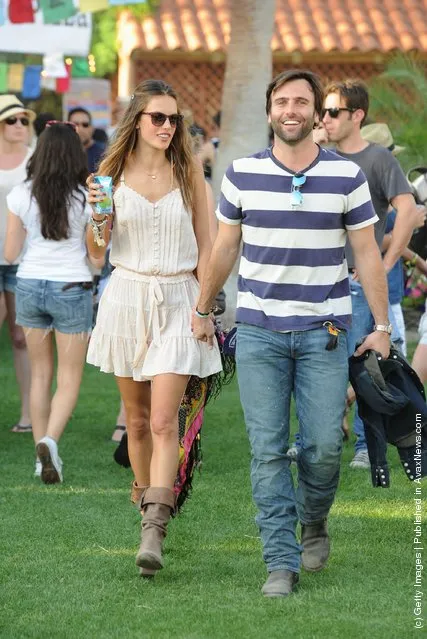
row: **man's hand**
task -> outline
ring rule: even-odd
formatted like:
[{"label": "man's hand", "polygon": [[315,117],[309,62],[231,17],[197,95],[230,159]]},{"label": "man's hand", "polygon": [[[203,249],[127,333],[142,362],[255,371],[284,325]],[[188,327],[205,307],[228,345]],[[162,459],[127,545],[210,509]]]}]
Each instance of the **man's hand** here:
[{"label": "man's hand", "polygon": [[213,349],[213,343],[215,332],[214,324],[210,316],[203,318],[199,317],[193,313],[191,325],[193,334],[199,341],[207,342],[209,349]]},{"label": "man's hand", "polygon": [[381,331],[374,331],[366,337],[362,344],[357,349],[354,354],[356,356],[360,356],[368,350],[372,350],[377,352],[381,354],[384,359],[388,358],[390,351],[390,339],[391,339],[389,334]]}]

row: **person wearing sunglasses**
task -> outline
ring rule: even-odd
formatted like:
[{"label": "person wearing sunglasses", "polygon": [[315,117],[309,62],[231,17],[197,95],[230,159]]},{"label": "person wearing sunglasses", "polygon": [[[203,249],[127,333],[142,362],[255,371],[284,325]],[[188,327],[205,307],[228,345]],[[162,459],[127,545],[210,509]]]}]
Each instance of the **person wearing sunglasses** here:
[{"label": "person wearing sunglasses", "polygon": [[[344,246],[348,237],[354,250],[361,279],[377,325],[359,349],[358,355],[372,348],[388,358],[389,348],[386,277],[379,249],[374,238],[375,215],[365,177],[357,165],[317,145],[313,139],[313,127],[320,119],[323,106],[323,91],[319,78],[310,71],[288,69],[273,79],[266,92],[266,113],[273,132],[273,145],[251,157],[236,159],[224,175],[217,214],[219,227],[193,318],[193,332],[201,340],[213,339],[212,326],[200,315],[206,312],[231,271],[243,240],[238,280],[236,361],[240,394],[252,455],[251,474],[253,495],[258,511],[257,517],[268,576],[261,593],[268,597],[284,597],[291,594],[298,580],[301,564],[307,571],[316,572],[325,567],[329,554],[328,516],[338,485],[342,439],[342,425],[348,381],[347,335],[351,321],[351,302]],[[301,451],[298,457],[298,485],[295,495],[288,451],[289,444],[290,401],[292,393],[295,398],[301,441]],[[301,536],[297,539],[296,530],[298,519],[301,524]]]},{"label": "person wearing sunglasses", "polygon": [[[26,250],[18,269],[16,293],[17,324],[24,329],[31,363],[31,413],[33,434],[37,455],[35,473],[46,484],[60,483],[63,479],[62,461],[58,453],[58,444],[77,401],[92,322],[92,276],[86,261],[87,255],[85,231],[92,208],[86,202],[86,184],[87,172],[85,155],[74,127],[61,122],[49,121],[39,139],[34,153],[28,162],[25,182],[14,187],[7,197],[8,221],[5,249],[5,259],[12,263],[26,242]],[[57,370],[56,389],[52,397],[52,381],[55,365],[55,343],[57,352]]]},{"label": "person wearing sunglasses", "polygon": [[94,173],[97,169],[105,149],[105,144],[95,141],[93,137],[94,131],[92,123],[92,118],[90,112],[82,107],[75,107],[68,112],[68,121],[75,125],[79,137],[86,153],[89,173]]},{"label": "person wearing sunglasses", "polygon": [[11,265],[4,257],[4,246],[7,222],[7,196],[14,186],[24,181],[26,176],[26,166],[32,152],[28,145],[33,122],[36,114],[27,108],[13,95],[0,95],[0,297],[4,297],[7,313],[6,317],[13,350],[14,362],[21,400],[19,421],[12,427],[12,432],[21,433],[31,432],[29,405],[30,377],[30,368],[23,330],[16,323],[15,299],[16,277],[20,258],[18,254]]},{"label": "person wearing sunglasses", "polygon": [[[221,371],[221,360],[218,347],[196,339],[191,332],[191,316],[199,291],[198,281],[202,277],[211,249],[205,185],[202,163],[194,157],[189,132],[179,109],[177,95],[171,86],[160,80],[149,79],[137,85],[99,169],[99,175],[111,176],[114,187],[114,210],[110,262],[115,267],[100,300],[96,323],[89,345],[88,362],[115,376],[126,412],[129,457],[134,475],[131,498],[143,512],[141,544],[135,560],[145,577],[163,567],[162,546],[168,523],[176,504],[174,487],[178,464],[178,413],[190,376],[204,378]],[[94,210],[88,236],[90,255],[103,260],[110,238],[110,218]],[[104,198],[102,188],[89,179],[89,202],[95,204]]]},{"label": "person wearing sunglasses", "polygon": [[[394,147],[393,142],[388,149],[379,144],[372,143],[364,139],[361,130],[368,116],[369,106],[369,92],[364,83],[359,80],[345,80],[331,83],[326,88],[322,116],[322,120],[327,133],[329,142],[335,144],[335,151],[342,157],[352,161],[360,167],[366,177],[378,220],[375,225],[375,236],[377,244],[381,248],[385,232],[388,212],[391,206],[396,212],[396,220],[390,243],[383,257],[385,270],[388,274],[404,251],[418,222],[418,212],[410,186],[397,160],[393,155]],[[353,321],[349,336],[349,356],[353,354],[358,340],[371,331],[375,323],[370,307],[357,273],[355,259],[351,245],[347,242],[346,255],[350,276]],[[356,408],[353,429],[356,435],[355,454],[350,464],[350,468],[370,470],[370,465],[363,423]],[[399,345],[402,343],[393,311],[390,304],[388,313],[390,321],[394,328],[391,339]]]}]

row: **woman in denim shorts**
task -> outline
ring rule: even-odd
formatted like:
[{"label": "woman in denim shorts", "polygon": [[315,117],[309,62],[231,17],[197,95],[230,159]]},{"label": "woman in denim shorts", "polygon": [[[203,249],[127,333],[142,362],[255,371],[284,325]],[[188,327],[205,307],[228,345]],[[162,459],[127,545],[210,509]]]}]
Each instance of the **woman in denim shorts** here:
[{"label": "woman in denim shorts", "polygon": [[[58,443],[77,401],[92,321],[92,276],[86,261],[85,231],[91,211],[86,201],[85,182],[87,175],[87,161],[82,145],[73,125],[67,123],[51,122],[40,136],[36,149],[28,164],[26,182],[14,188],[7,197],[9,211],[5,250],[5,258],[12,263],[27,241],[26,251],[17,271],[16,302],[17,324],[23,327],[31,364],[30,412],[37,454],[35,475],[40,475],[44,483],[62,482],[62,462],[58,454]],[[51,388],[54,370],[54,342],[57,348],[57,390],[51,398]]]}]

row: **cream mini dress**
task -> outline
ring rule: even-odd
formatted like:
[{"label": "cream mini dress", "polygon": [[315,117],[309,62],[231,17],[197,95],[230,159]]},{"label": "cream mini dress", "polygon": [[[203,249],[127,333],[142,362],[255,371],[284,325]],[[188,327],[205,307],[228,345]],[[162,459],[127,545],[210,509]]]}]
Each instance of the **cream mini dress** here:
[{"label": "cream mini dress", "polygon": [[199,285],[194,275],[198,260],[198,249],[191,216],[185,206],[179,188],[173,189],[154,204],[128,186],[123,175],[114,196],[115,212],[110,260],[115,268],[100,300],[96,324],[90,340],[87,361],[105,372],[140,381],[150,380],[156,375],[168,373],[206,377],[221,370],[221,359],[216,339],[213,348],[193,337],[191,330],[191,314],[199,293]]}]

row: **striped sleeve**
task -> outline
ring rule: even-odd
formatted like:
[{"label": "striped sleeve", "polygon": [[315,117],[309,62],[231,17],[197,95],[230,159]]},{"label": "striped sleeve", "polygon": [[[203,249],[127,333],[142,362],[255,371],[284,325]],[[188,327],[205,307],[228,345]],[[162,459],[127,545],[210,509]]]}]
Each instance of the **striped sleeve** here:
[{"label": "striped sleeve", "polygon": [[224,175],[221,187],[221,193],[216,215],[219,221],[227,224],[234,225],[242,224],[242,213],[240,192],[236,185],[236,174],[232,163],[228,168],[226,174]]},{"label": "striped sleeve", "polygon": [[347,196],[347,209],[345,217],[345,221],[346,229],[350,231],[360,229],[368,226],[377,222],[378,218],[374,210],[367,181],[363,171],[359,170],[353,181],[352,189]]}]

